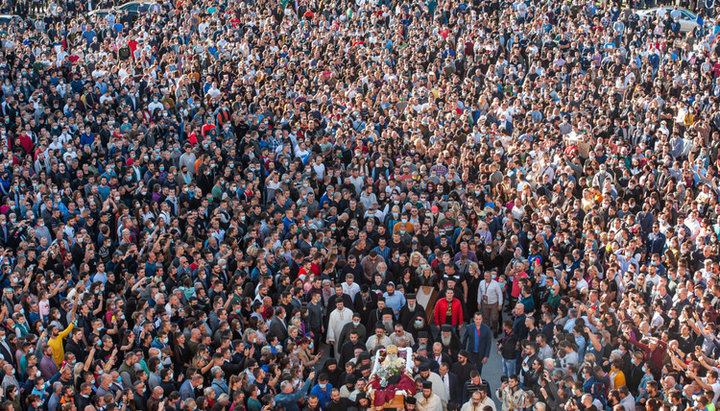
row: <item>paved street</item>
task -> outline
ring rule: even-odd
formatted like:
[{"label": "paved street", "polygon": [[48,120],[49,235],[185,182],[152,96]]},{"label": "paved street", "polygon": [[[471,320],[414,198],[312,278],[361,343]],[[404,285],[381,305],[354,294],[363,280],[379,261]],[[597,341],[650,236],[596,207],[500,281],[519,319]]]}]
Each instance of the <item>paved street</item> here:
[{"label": "paved street", "polygon": [[496,348],[495,349],[497,340],[493,339],[491,354],[487,364],[483,368],[483,373],[482,378],[488,381],[492,394],[494,400],[498,410],[500,409],[500,402],[495,395],[495,391],[500,387],[500,379],[502,375],[502,362]]}]

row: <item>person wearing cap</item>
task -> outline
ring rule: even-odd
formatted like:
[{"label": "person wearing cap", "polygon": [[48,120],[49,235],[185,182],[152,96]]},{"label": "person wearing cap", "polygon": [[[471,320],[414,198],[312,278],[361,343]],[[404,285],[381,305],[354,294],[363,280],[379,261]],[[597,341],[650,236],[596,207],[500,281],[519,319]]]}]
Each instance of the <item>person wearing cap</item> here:
[{"label": "person wearing cap", "polygon": [[430,338],[431,333],[428,327],[426,330],[417,332],[416,343],[413,348],[413,352],[417,352],[421,350],[428,350],[432,344],[432,340]]},{"label": "person wearing cap", "polygon": [[457,375],[460,382],[468,381],[470,378],[471,372],[477,372],[474,364],[469,360],[470,356],[470,353],[463,349],[460,349],[458,353],[457,360],[451,366],[450,371]]},{"label": "person wearing cap", "polygon": [[369,317],[371,312],[377,305],[378,294],[370,291],[370,287],[366,284],[360,285],[360,292],[356,296],[354,304],[354,311],[360,314],[362,323],[366,326],[366,331],[369,323]]},{"label": "person wearing cap", "polygon": [[417,401],[416,397],[412,396],[406,396],[404,400],[405,406],[405,411],[414,410],[418,409],[417,408]]},{"label": "person wearing cap", "polygon": [[428,380],[422,381],[422,390],[415,395],[415,398],[417,402],[416,409],[420,411],[441,411],[445,409],[445,406],[440,398],[433,389],[435,384]]},{"label": "person wearing cap", "polygon": [[425,323],[427,323],[427,318],[425,308],[417,302],[416,294],[412,293],[408,293],[406,297],[406,304],[402,306],[398,315],[398,322],[403,325],[404,329],[411,330],[415,319],[419,314],[423,318]]},{"label": "person wearing cap", "polygon": [[354,374],[346,374],[344,380],[344,384],[339,388],[340,396],[343,398],[349,398],[351,393],[355,390],[355,386],[357,379]]},{"label": "person wearing cap", "polygon": [[375,333],[367,339],[366,343],[366,347],[368,351],[372,353],[378,346],[388,347],[392,342],[386,334],[385,326],[382,322],[378,322],[375,326]]},{"label": "person wearing cap", "polygon": [[650,362],[654,365],[656,370],[662,369],[664,355],[667,350],[667,343],[655,337],[650,337],[648,344],[644,344],[636,340],[629,330],[623,333],[624,338],[630,343],[642,351],[646,362]]},{"label": "person wearing cap", "polygon": [[386,301],[384,296],[381,295],[377,297],[376,306],[378,307],[370,311],[368,315],[368,319],[366,323],[369,329],[370,325],[374,326],[378,322],[382,322],[383,313],[386,309],[392,311],[392,310],[386,307]]},{"label": "person wearing cap", "polygon": [[396,318],[399,314],[401,308],[406,305],[406,300],[402,292],[395,291],[395,285],[393,281],[389,281],[386,286],[386,291],[383,295],[385,299],[387,307],[391,308]]}]

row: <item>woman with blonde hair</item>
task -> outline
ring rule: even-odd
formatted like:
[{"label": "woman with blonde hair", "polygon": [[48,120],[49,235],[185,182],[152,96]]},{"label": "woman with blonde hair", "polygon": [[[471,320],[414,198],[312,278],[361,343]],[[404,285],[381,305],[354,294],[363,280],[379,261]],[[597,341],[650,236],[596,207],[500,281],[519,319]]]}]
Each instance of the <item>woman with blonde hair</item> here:
[{"label": "woman with blonde hair", "polygon": [[411,268],[413,271],[417,271],[420,267],[427,264],[427,261],[420,252],[416,251],[415,251],[410,254],[409,264]]},{"label": "woman with blonde hair", "polygon": [[435,282],[435,276],[433,272],[432,267],[428,264],[426,264],[422,266],[421,265],[419,273],[418,284],[420,286],[434,286]]}]

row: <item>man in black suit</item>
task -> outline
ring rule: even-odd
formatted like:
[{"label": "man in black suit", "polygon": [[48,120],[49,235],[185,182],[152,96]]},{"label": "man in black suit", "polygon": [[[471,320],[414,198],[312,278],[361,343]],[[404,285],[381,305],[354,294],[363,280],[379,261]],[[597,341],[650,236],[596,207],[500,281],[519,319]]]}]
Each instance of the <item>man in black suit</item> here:
[{"label": "man in black suit", "polygon": [[0,327],[0,353],[3,357],[7,363],[11,364],[14,368],[16,367],[15,360],[14,352],[7,342],[5,341],[6,331],[4,327]]},{"label": "man in black suit", "polygon": [[284,321],[285,313],[285,309],[281,307],[277,307],[275,311],[275,315],[273,319],[269,322],[269,331],[270,335],[277,336],[280,342],[283,343],[288,337],[287,327]]},{"label": "man in black suit", "polygon": [[463,387],[460,383],[457,376],[451,372],[448,363],[442,363],[439,368],[438,373],[443,383],[448,399],[448,409],[454,409],[462,404],[462,389]]}]

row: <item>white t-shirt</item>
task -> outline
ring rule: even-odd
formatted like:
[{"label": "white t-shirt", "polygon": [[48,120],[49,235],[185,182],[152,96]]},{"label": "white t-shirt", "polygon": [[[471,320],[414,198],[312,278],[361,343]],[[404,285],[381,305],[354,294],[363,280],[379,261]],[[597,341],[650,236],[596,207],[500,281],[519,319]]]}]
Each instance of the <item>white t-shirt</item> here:
[{"label": "white t-shirt", "polygon": [[[713,399],[713,403],[717,403],[718,399],[719,397],[720,399],[720,382],[716,381],[715,383],[711,384],[709,384],[712,388],[714,395]],[[708,384],[706,378],[702,378],[702,381]]]}]

